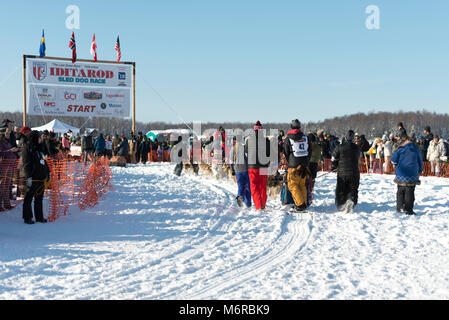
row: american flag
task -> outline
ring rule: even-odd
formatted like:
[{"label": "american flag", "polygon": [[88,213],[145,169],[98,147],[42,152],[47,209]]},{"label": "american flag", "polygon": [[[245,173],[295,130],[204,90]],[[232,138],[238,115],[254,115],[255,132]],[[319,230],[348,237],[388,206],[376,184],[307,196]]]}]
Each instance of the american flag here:
[{"label": "american flag", "polygon": [[76,49],[75,36],[73,31],[72,30],[72,35],[69,42],[69,47],[72,51],[72,63],[75,63],[77,58],[76,53]]},{"label": "american flag", "polygon": [[119,37],[118,35],[117,40],[115,44],[115,49],[117,52],[117,62],[120,62],[121,58],[121,53],[120,44]]}]

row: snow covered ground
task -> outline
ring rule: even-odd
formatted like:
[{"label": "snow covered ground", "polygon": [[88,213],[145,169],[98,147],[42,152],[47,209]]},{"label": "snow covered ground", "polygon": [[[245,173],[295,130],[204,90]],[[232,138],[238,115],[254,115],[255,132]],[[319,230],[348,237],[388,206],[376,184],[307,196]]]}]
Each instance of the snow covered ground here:
[{"label": "snow covered ground", "polygon": [[449,299],[449,180],[437,178],[423,178],[421,186],[417,187],[416,216],[409,217],[395,212],[395,191],[392,176],[362,175],[359,195],[360,203],[353,214],[336,213],[334,202],[335,175],[329,174],[317,181],[314,203],[309,213],[287,215],[278,200],[270,200],[266,212],[237,208],[234,202],[236,187],[233,182],[183,174],[181,179],[172,174],[173,164],[148,164],[113,169],[113,189],[97,207],[83,211],[72,207],[70,215],[48,224],[24,225],[21,218],[21,206],[12,211],[0,214],[0,299],[279,299]]}]

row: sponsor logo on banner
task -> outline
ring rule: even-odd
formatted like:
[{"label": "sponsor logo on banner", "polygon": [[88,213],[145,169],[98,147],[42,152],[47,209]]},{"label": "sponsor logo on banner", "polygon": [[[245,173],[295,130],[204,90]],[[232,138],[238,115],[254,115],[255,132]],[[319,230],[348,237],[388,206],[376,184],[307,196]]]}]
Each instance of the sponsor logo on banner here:
[{"label": "sponsor logo on banner", "polygon": [[102,108],[100,109],[104,109],[102,110],[106,109],[107,106],[106,103],[101,103],[100,107]]},{"label": "sponsor logo on banner", "polygon": [[49,101],[44,101],[44,106],[49,107],[56,107],[56,103],[52,101],[51,102]]},{"label": "sponsor logo on banner", "polygon": [[[47,88],[41,88],[39,92],[38,90],[37,93],[36,93],[39,99],[44,100],[46,100],[53,99],[54,95],[51,93],[54,91],[51,91]],[[36,87],[35,90],[37,90]]]},{"label": "sponsor logo on banner", "polygon": [[122,81],[121,80],[118,84],[118,86],[127,86],[126,82]]},{"label": "sponsor logo on banner", "polygon": [[106,98],[111,99],[123,99],[125,98],[125,94],[106,94]]},{"label": "sponsor logo on banner", "polygon": [[65,100],[73,101],[77,100],[77,94],[74,92],[64,91],[63,96]]},{"label": "sponsor logo on banner", "polygon": [[92,91],[90,92],[84,93],[84,99],[89,100],[101,100],[102,98],[102,93]]},{"label": "sponsor logo on banner", "polygon": [[122,105],[120,104],[116,104],[110,103],[107,105],[111,108],[122,108]]},{"label": "sponsor logo on banner", "polygon": [[45,79],[47,75],[47,66],[46,62],[33,62],[33,74],[35,79],[39,81],[41,81]]},{"label": "sponsor logo on banner", "polygon": [[124,72],[118,72],[118,79],[121,80],[126,80],[126,73]]}]

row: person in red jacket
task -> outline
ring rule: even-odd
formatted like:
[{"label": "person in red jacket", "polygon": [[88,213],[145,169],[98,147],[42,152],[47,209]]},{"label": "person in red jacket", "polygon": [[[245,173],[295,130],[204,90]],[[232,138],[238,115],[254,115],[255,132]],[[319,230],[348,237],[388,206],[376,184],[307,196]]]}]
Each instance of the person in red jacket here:
[{"label": "person in red jacket", "polygon": [[[254,135],[249,136],[245,143],[245,152],[248,156],[248,172],[250,180],[250,186],[252,198],[256,208],[259,211],[265,209],[267,198],[267,192],[266,188],[268,169],[270,162],[270,143],[269,139],[265,137],[262,125],[258,120],[254,127]],[[265,150],[263,150],[263,146],[260,144],[265,144]]]}]

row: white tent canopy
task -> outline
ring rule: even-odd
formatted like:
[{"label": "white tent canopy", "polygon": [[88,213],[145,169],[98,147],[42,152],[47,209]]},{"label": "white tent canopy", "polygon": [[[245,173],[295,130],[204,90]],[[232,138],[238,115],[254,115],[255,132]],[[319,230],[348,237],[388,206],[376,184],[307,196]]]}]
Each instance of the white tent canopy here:
[{"label": "white tent canopy", "polygon": [[42,126],[32,128],[32,130],[41,131],[47,130],[50,132],[61,133],[65,133],[69,131],[70,130],[75,134],[79,133],[80,129],[69,125],[60,121],[56,119],[55,119],[50,122]]}]

